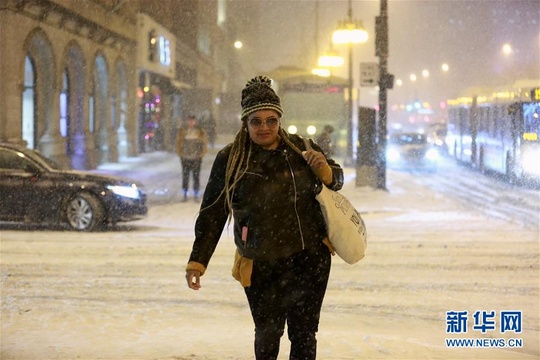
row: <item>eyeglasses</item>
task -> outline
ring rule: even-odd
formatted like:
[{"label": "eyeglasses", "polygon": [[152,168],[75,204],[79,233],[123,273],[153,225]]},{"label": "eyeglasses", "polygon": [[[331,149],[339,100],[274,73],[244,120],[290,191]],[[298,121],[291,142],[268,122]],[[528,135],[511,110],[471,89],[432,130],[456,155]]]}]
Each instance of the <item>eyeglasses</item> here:
[{"label": "eyeglasses", "polygon": [[276,118],[269,118],[264,121],[263,121],[259,118],[254,118],[250,120],[249,121],[249,125],[254,128],[261,128],[264,123],[268,128],[272,129],[277,127],[280,121]]}]

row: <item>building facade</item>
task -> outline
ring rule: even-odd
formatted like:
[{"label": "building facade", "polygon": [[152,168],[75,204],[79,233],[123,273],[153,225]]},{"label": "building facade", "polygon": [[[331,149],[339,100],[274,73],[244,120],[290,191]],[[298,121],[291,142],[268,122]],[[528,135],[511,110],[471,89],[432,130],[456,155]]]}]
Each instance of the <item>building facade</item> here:
[{"label": "building facade", "polygon": [[92,169],[106,162],[117,162],[120,158],[155,150],[168,151],[173,149],[177,128],[188,113],[201,117],[212,115],[219,129],[223,129],[223,114],[230,118],[233,111],[222,103],[229,91],[239,91],[229,87],[233,52],[224,17],[227,0],[189,0],[167,1],[129,0],[4,0],[0,6],[0,80],[0,142],[15,142],[39,150],[48,157],[77,169]]}]

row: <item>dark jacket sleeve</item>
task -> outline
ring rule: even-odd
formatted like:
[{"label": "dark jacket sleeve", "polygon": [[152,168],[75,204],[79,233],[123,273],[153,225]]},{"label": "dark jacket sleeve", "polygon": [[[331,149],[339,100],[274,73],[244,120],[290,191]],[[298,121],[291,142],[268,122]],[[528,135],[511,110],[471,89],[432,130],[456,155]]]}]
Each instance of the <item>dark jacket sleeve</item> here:
[{"label": "dark jacket sleeve", "polygon": [[197,262],[207,267],[211,257],[213,254],[220,238],[228,217],[228,212],[223,191],[225,180],[226,167],[231,147],[227,146],[217,154],[213,164],[207,186],[205,190],[198,217],[195,226],[195,239],[189,261]]}]

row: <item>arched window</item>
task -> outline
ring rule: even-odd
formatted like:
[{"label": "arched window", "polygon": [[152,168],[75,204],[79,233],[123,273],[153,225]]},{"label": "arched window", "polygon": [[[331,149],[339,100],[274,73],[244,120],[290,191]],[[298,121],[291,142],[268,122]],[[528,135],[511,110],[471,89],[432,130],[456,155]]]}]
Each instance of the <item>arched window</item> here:
[{"label": "arched window", "polygon": [[22,94],[22,138],[27,144],[27,148],[36,148],[37,143],[36,126],[36,119],[35,78],[34,64],[29,56],[26,56],[25,61],[25,67],[24,86]]},{"label": "arched window", "polygon": [[69,124],[68,115],[69,93],[69,88],[68,74],[66,69],[63,75],[63,86],[60,95],[60,112],[59,127],[61,136],[65,138],[69,135]]}]

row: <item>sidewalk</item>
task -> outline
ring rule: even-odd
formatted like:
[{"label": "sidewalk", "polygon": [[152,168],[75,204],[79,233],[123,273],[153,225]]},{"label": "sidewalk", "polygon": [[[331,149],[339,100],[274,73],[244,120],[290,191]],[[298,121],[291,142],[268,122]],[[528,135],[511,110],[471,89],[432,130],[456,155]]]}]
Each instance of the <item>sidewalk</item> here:
[{"label": "sidewalk", "polygon": [[[135,157],[130,157],[122,158],[119,162],[102,164],[93,172],[102,174],[117,175],[138,181],[143,184],[147,194],[149,205],[161,204],[175,202],[179,202],[183,197],[181,186],[182,179],[181,166],[180,160],[175,152],[157,151],[149,153],[142,153]],[[230,134],[222,134],[217,137],[216,143],[213,148],[209,147],[206,155],[203,160],[200,179],[200,189],[202,193],[205,189],[210,172],[212,164],[217,153],[220,150],[233,140],[234,135]],[[190,192],[191,190],[192,180],[190,178]]]},{"label": "sidewalk", "polygon": [[[101,165],[93,172],[112,175],[117,175],[141,182],[144,186],[147,193],[149,205],[163,204],[168,203],[180,202],[183,197],[181,186],[182,179],[181,164],[178,157],[174,152],[158,151],[149,153],[142,153],[135,157],[128,157],[121,159],[116,163],[107,163]],[[200,181],[200,191],[203,192],[206,186],[210,173],[211,168],[216,155],[221,149],[234,140],[235,134],[219,134],[213,148],[210,146],[203,160]],[[345,179],[345,183],[354,182],[356,177],[356,169],[351,167],[345,167],[340,163],[340,159],[335,159],[343,167]],[[192,179],[190,179],[190,190],[191,192]]]}]

